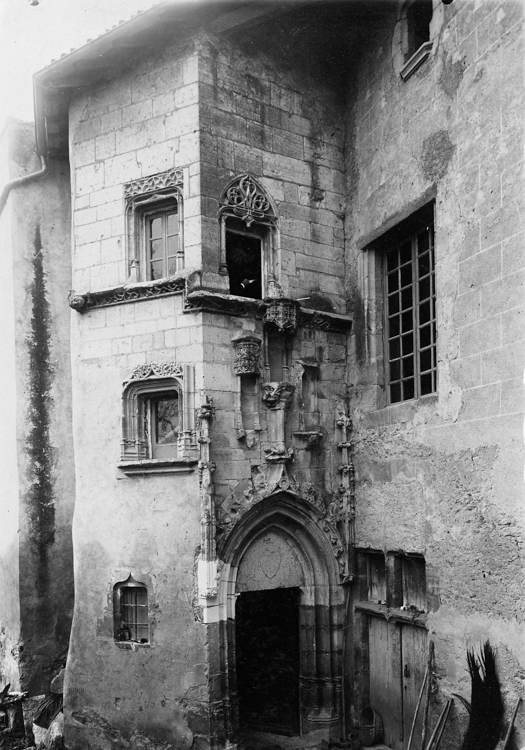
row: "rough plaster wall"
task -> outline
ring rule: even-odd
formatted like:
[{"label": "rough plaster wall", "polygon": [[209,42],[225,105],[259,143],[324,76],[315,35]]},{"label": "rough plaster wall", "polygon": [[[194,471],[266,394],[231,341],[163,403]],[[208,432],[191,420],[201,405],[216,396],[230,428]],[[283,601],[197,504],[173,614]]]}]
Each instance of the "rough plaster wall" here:
[{"label": "rough plaster wall", "polygon": [[[353,347],[349,362],[355,423],[357,481],[357,539],[360,546],[423,552],[439,578],[441,608],[428,619],[435,640],[440,689],[439,703],[454,690],[468,696],[470,690],[464,669],[466,648],[489,637],[498,650],[497,662],[508,712],[523,687],[525,660],[523,578],[523,366],[523,245],[523,4],[510,2],[436,4],[432,32],[436,41],[432,56],[403,84],[395,69],[396,8],[378,31],[362,61],[358,84],[351,94],[353,105],[348,113],[347,170],[348,207],[347,228],[348,295],[355,317]],[[381,359],[382,333],[380,305],[374,303],[376,269],[361,248],[407,214],[433,185],[436,192],[436,262],[439,380],[437,399],[385,407]],[[524,718],[518,717],[518,743],[525,738]],[[451,725],[464,726],[465,716],[458,710]],[[452,733],[446,740],[453,747]]]},{"label": "rough plaster wall", "polygon": [[299,587],[304,584],[301,564],[293,550],[287,542],[275,533],[269,533],[256,540],[249,548],[241,560],[237,574],[236,585],[236,592],[263,590],[290,587]]},{"label": "rough plaster wall", "polygon": [[[51,162],[45,179],[14,190],[6,211],[12,211],[12,262],[9,268],[15,290],[11,315],[14,320],[17,387],[12,400],[16,407],[18,455],[20,547],[19,552],[19,579],[11,590],[20,600],[20,640],[13,655],[20,665],[20,686],[34,695],[48,690],[50,681],[64,663],[68,645],[73,602],[71,523],[74,500],[73,456],[70,426],[71,417],[69,343],[69,315],[66,296],[70,281],[69,171],[67,163]],[[12,123],[10,144],[13,171],[18,175],[38,170],[41,164],[35,153],[33,126]]]},{"label": "rough plaster wall", "polygon": [[[15,292],[12,268],[13,258],[13,242],[12,199],[6,205],[0,219],[0,232],[3,262],[0,267],[0,280],[2,291],[0,298],[0,312],[2,323],[0,330],[0,346],[3,353],[4,363],[0,371],[0,387],[4,397],[3,417],[0,421],[0,441],[2,448],[0,455],[0,472],[3,478],[2,499],[2,523],[0,527],[0,588],[3,593],[0,606],[0,684],[12,683],[13,689],[20,689],[18,657],[20,630],[19,571],[19,485],[17,451],[17,394],[15,348],[16,331],[14,310]],[[2,134],[0,154],[2,185],[13,178],[13,165],[10,158],[10,128],[6,127]]]},{"label": "rough plaster wall", "polygon": [[231,176],[248,171],[259,179],[277,205],[282,252],[279,264],[283,287],[293,298],[306,297],[313,291],[328,297],[339,312],[344,312],[342,301],[343,249],[342,193],[344,189],[341,110],[326,89],[322,90],[305,76],[294,75],[260,53],[249,57],[234,44],[218,38],[202,36],[199,40],[199,72],[200,132],[202,163],[203,261],[210,271],[218,271],[219,226],[217,220],[218,198]]}]

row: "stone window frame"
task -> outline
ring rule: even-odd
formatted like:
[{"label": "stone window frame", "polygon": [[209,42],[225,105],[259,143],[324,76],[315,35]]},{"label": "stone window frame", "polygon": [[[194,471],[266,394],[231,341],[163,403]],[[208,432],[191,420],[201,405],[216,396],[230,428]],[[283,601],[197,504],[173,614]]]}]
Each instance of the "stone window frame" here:
[{"label": "stone window frame", "polygon": [[[360,268],[365,315],[365,329],[367,356],[370,382],[375,386],[376,410],[388,410],[388,420],[405,421],[413,418],[415,409],[421,404],[429,404],[437,400],[439,385],[439,340],[436,339],[436,390],[426,395],[417,394],[409,400],[391,402],[388,396],[388,369],[385,315],[386,306],[385,273],[386,251],[390,238],[400,232],[404,232],[404,227],[421,226],[426,212],[432,212],[434,231],[434,269],[436,278],[439,246],[437,239],[436,202],[436,194],[434,186],[399,213],[391,217],[379,228],[364,238],[360,244],[362,251],[362,261]],[[439,314],[439,300],[436,289],[435,300],[437,317]]]},{"label": "stone window frame", "polygon": [[[171,169],[165,172],[134,180],[124,185],[126,244],[126,254],[129,271],[128,283],[151,281],[159,282],[161,279],[150,279],[148,271],[148,263],[146,223],[147,216],[154,212],[167,213],[176,204],[177,208],[179,229],[179,252],[178,256],[182,261],[182,269],[185,265],[184,240],[184,219],[183,202],[184,174],[182,169]],[[176,273],[162,278],[171,278],[181,270],[179,268]]]},{"label": "stone window frame", "polygon": [[424,43],[407,58],[410,44],[409,39],[408,16],[410,9],[417,0],[406,0],[399,9],[398,20],[395,28],[392,45],[394,68],[404,82],[411,77],[435,51],[435,47],[439,36],[439,32],[444,20],[444,7],[440,0],[433,0],[433,13],[429,25],[429,41]]},{"label": "stone window frame", "polygon": [[[136,368],[129,379],[123,383],[122,406],[122,426],[121,459],[118,465],[126,474],[169,473],[185,473],[192,470],[198,459],[195,425],[194,402],[194,369],[192,365],[179,365],[174,362],[144,364]],[[171,391],[177,393],[179,398],[180,430],[173,457],[154,458],[151,437],[147,435],[150,422],[150,405],[152,398]]]},{"label": "stone window frame", "polygon": [[246,233],[258,237],[261,241],[262,256],[261,261],[261,300],[268,296],[269,288],[277,281],[280,274],[280,234],[277,210],[271,197],[261,184],[252,174],[247,172],[236,175],[228,182],[222,191],[219,202],[220,241],[219,274],[225,276],[229,276],[226,254],[226,238],[228,218],[244,222],[246,226]]}]

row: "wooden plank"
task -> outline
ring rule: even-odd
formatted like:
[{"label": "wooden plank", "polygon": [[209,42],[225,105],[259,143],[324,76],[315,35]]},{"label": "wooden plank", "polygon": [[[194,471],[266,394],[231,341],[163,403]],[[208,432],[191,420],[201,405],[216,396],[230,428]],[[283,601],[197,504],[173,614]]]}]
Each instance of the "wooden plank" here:
[{"label": "wooden plank", "polygon": [[[421,628],[413,627],[409,625],[402,625],[402,673],[403,695],[403,726],[404,738],[408,741],[415,711],[422,683],[424,679],[427,656],[427,632]],[[419,748],[424,711],[420,710],[415,728],[413,748]]]}]

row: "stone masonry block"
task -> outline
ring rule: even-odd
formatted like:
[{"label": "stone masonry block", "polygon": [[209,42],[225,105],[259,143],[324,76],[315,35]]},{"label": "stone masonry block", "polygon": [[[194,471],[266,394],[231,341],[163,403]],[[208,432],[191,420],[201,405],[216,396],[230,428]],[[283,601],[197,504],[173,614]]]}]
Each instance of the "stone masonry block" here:
[{"label": "stone masonry block", "polygon": [[91,209],[96,211],[96,218],[100,221],[105,219],[118,217],[122,215],[123,209],[123,203],[122,199],[120,200],[110,201],[100,205],[95,209]]},{"label": "stone masonry block", "polygon": [[460,330],[460,357],[467,357],[477,353],[492,350],[500,346],[501,342],[501,325],[499,315],[492,318],[482,320],[465,327]]},{"label": "stone masonry block", "polygon": [[504,344],[513,343],[525,339],[525,305],[522,305],[502,315],[502,343]]},{"label": "stone masonry block", "polygon": [[175,108],[175,91],[166,91],[153,97],[152,102],[153,112],[153,116],[164,116],[173,112]]},{"label": "stone masonry block", "polygon": [[100,133],[103,134],[113,132],[121,129],[123,123],[122,118],[122,111],[120,108],[107,113],[100,116]]},{"label": "stone masonry block", "polygon": [[142,334],[132,337],[132,348],[133,352],[140,352],[144,351],[147,352],[151,351],[154,347],[154,339],[153,334],[150,333],[146,334]]},{"label": "stone masonry block", "polygon": [[89,243],[92,243],[98,240],[104,239],[112,236],[111,227],[111,219],[107,219],[102,221],[98,221],[75,228],[75,241],[77,246]]},{"label": "stone masonry block", "polygon": [[125,264],[122,262],[109,262],[98,265],[100,266],[91,267],[90,272],[90,290],[95,291],[103,289],[123,283],[125,276]]},{"label": "stone masonry block", "polygon": [[515,378],[501,382],[501,414],[514,413],[523,413],[525,410],[525,390],[522,378]]},{"label": "stone masonry block", "polygon": [[501,246],[498,245],[471,257],[459,263],[459,293],[465,292],[501,277]]},{"label": "stone masonry block", "polygon": [[186,58],[182,61],[182,79],[184,84],[190,84],[198,82],[199,78],[199,67],[202,63],[198,56],[194,55]]},{"label": "stone masonry block", "polygon": [[96,221],[97,215],[97,210],[94,208],[86,208],[82,210],[78,210],[78,207],[73,216],[75,226],[79,227]]},{"label": "stone masonry block", "polygon": [[481,289],[481,299],[482,313],[483,317],[488,317],[520,305],[525,298],[525,269],[522,270],[493,282],[485,285]]},{"label": "stone masonry block", "polygon": [[93,140],[86,140],[78,144],[75,148],[73,154],[73,159],[75,168],[94,163],[95,159],[95,146]]},{"label": "stone masonry block", "polygon": [[494,415],[499,414],[500,408],[500,401],[501,391],[499,382],[494,384],[464,390],[462,396],[462,406],[458,418],[459,421],[464,421],[485,418]]},{"label": "stone masonry block", "polygon": [[123,185],[124,183],[141,176],[140,167],[137,162],[135,153],[127,153],[106,160],[104,163],[105,171],[105,187],[118,186],[121,197],[123,194]]},{"label": "stone masonry block", "polygon": [[479,289],[469,291],[457,296],[454,305],[454,323],[457,328],[471,324],[480,319],[481,315],[481,293]]},{"label": "stone masonry block", "polygon": [[525,347],[517,347],[513,343],[494,350],[484,352],[482,356],[482,375],[484,383],[491,383],[497,381],[510,379],[523,376],[523,371],[525,367]]},{"label": "stone masonry block", "polygon": [[100,249],[101,259],[105,262],[124,261],[124,252],[123,243],[120,238],[112,237],[111,238],[102,240],[100,244]]},{"label": "stone masonry block", "polygon": [[99,117],[93,117],[88,120],[78,122],[75,129],[73,131],[73,142],[77,144],[78,143],[85,140],[92,140],[101,133],[101,121]]},{"label": "stone masonry block", "polygon": [[197,103],[199,98],[199,92],[198,83],[193,83],[175,90],[174,98],[175,106],[178,109]]},{"label": "stone masonry block", "polygon": [[130,124],[122,128],[116,135],[116,146],[118,154],[123,154],[130,151],[139,149],[165,140],[165,122],[163,117],[148,120],[138,121],[129,120]]},{"label": "stone masonry block", "polygon": [[198,132],[191,132],[180,136],[178,140],[178,149],[175,155],[175,166],[184,166],[199,161],[200,157],[200,145]]},{"label": "stone masonry block", "polygon": [[94,242],[83,244],[85,245],[76,246],[74,250],[74,263],[75,271],[84,268],[89,268],[100,263],[101,259],[101,245],[100,241],[94,241]]},{"label": "stone masonry block", "polygon": [[165,118],[165,137],[166,139],[183,135],[196,131],[198,129],[199,117],[198,105],[191,105],[178,110],[172,115]]},{"label": "stone masonry block", "polygon": [[486,217],[481,222],[481,245],[482,249],[491,247],[505,240],[523,230],[524,224],[522,217],[518,208],[514,203],[504,205],[499,209]]},{"label": "stone masonry block", "polygon": [[92,192],[89,197],[90,206],[99,206],[109,202],[123,200],[123,192],[122,183],[109,188],[104,188]]},{"label": "stone masonry block", "polygon": [[455,360],[450,363],[450,368],[452,381],[458,385],[461,389],[473,388],[482,384],[481,369],[481,355],[478,354],[471,357],[467,357],[459,360]]},{"label": "stone masonry block", "polygon": [[83,167],[79,167],[75,172],[75,184],[76,194],[80,196],[101,189],[105,186],[105,175],[104,164],[100,163],[97,164],[87,165]]},{"label": "stone masonry block", "polygon": [[525,254],[523,250],[525,243],[525,232],[521,232],[502,243],[502,274],[505,276],[525,267]]},{"label": "stone masonry block", "polygon": [[176,161],[177,154],[179,147],[178,139],[175,138],[168,141],[145,147],[136,151],[135,158],[143,175],[155,174],[159,172],[166,171],[172,167],[177,166]]},{"label": "stone masonry block", "polygon": [[95,152],[97,161],[102,160],[115,155],[116,151],[116,136],[115,132],[111,132],[104,135],[98,136],[95,140]]}]

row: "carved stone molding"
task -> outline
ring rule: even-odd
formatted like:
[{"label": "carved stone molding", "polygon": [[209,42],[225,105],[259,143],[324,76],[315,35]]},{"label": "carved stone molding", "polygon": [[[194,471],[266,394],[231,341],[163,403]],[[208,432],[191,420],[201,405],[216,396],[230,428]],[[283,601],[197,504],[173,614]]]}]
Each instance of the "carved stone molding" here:
[{"label": "carved stone molding", "polygon": [[349,315],[344,315],[323,311],[309,310],[302,308],[300,314],[299,325],[310,329],[328,332],[348,334],[352,327],[352,319]]},{"label": "carved stone molding", "polygon": [[283,445],[278,447],[271,447],[264,450],[265,457],[265,461],[269,464],[273,464],[278,463],[284,464],[289,462],[293,460],[294,453],[293,449],[286,449]]},{"label": "carved stone molding", "polygon": [[125,199],[129,199],[133,197],[174,187],[179,187],[183,185],[183,170],[174,168],[165,172],[134,180],[124,185],[124,191]]},{"label": "carved stone molding", "polygon": [[319,526],[326,535],[338,565],[340,583],[346,583],[352,579],[351,566],[352,549],[347,543],[341,523],[344,515],[341,505],[341,499],[332,500],[328,505],[319,490],[311,483],[299,484],[283,462],[252,468],[252,476],[250,481],[243,480],[218,509],[217,516],[218,545],[220,549],[231,534],[239,520],[256,504],[274,495],[285,492],[303,500],[311,507]]},{"label": "carved stone molding", "polygon": [[228,213],[244,221],[248,227],[255,221],[270,223],[275,222],[276,218],[271,202],[265,191],[250,174],[244,173],[234,178],[226,187],[221,198],[220,214]]},{"label": "carved stone molding", "polygon": [[300,303],[295,300],[282,297],[277,298],[265,298],[266,309],[264,313],[263,320],[265,326],[274,326],[284,333],[294,333],[298,325],[298,318],[300,307]]},{"label": "carved stone molding", "polygon": [[234,370],[236,375],[260,375],[261,339],[256,336],[251,334],[247,334],[236,338],[232,340],[235,355],[234,364]]},{"label": "carved stone molding", "polygon": [[95,292],[79,293],[71,290],[68,296],[69,306],[81,313],[92,309],[172,295],[184,291],[185,285],[185,277],[180,277],[154,282],[125,285]]},{"label": "carved stone molding", "polygon": [[259,300],[253,300],[220,293],[203,291],[195,291],[186,295],[184,312],[188,313],[195,312],[209,312],[240,317],[248,317],[261,318],[263,313],[263,303]]},{"label": "carved stone molding", "polygon": [[181,365],[171,361],[157,363],[153,362],[137,366],[133,371],[129,379],[130,381],[135,380],[142,380],[153,377],[174,377],[181,378],[183,375],[183,369]]},{"label": "carved stone molding", "polygon": [[295,431],[292,433],[295,438],[305,441],[304,449],[308,451],[314,450],[320,446],[323,437],[323,433],[319,431]]},{"label": "carved stone molding", "polygon": [[283,407],[287,406],[293,395],[295,387],[292,383],[286,382],[268,382],[262,384],[262,400],[268,408]]}]

